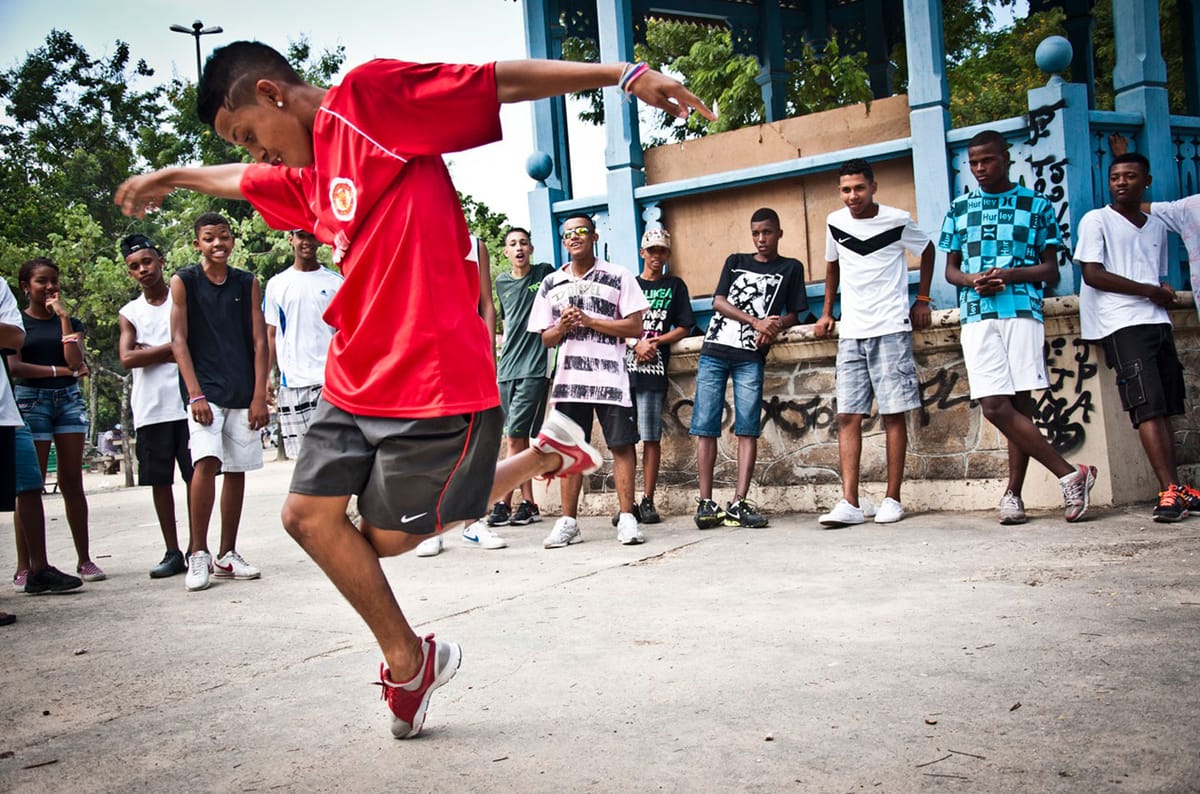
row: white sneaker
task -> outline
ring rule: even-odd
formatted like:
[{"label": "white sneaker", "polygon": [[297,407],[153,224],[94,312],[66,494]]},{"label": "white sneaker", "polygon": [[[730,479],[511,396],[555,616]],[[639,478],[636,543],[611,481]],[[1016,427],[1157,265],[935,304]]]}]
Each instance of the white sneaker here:
[{"label": "white sneaker", "polygon": [[484,520],[479,520],[465,527],[462,532],[462,541],[465,546],[487,549],[501,549],[507,547],[506,540],[493,531]]},{"label": "white sneaker", "polygon": [[543,545],[547,549],[564,547],[582,541],[577,519],[571,517],[563,516],[557,520],[552,530],[545,539]]},{"label": "white sneaker", "polygon": [[250,580],[259,578],[261,574],[260,570],[246,562],[236,550],[231,550],[217,560],[213,565],[213,576],[217,578],[243,580]]},{"label": "white sneaker", "polygon": [[439,555],[443,549],[443,542],[442,535],[438,534],[423,541],[415,547],[415,553],[417,557],[430,557]]},{"label": "white sneaker", "polygon": [[864,523],[865,519],[863,510],[850,504],[847,500],[841,499],[830,512],[819,517],[819,523],[826,527],[837,528]]},{"label": "white sneaker", "polygon": [[634,545],[644,543],[645,539],[641,531],[637,520],[632,513],[619,513],[617,538],[619,542],[625,545]]},{"label": "white sneaker", "polygon": [[210,575],[212,571],[212,557],[207,551],[196,551],[188,557],[188,567],[185,579],[185,586],[188,591],[197,591],[207,589],[210,584]]},{"label": "white sneaker", "polygon": [[602,459],[597,450],[585,440],[583,429],[569,417],[556,410],[551,410],[545,418],[538,435],[531,443],[532,448],[544,454],[558,454],[562,460],[560,467],[557,471],[547,474],[546,477],[565,477],[573,475],[587,475],[601,466]]},{"label": "white sneaker", "polygon": [[887,496],[880,504],[875,512],[874,519],[875,523],[880,524],[894,523],[903,519],[906,514],[900,502]]},{"label": "white sneaker", "polygon": [[1022,499],[1008,489],[999,503],[999,523],[1003,525],[1025,524],[1027,520]]}]

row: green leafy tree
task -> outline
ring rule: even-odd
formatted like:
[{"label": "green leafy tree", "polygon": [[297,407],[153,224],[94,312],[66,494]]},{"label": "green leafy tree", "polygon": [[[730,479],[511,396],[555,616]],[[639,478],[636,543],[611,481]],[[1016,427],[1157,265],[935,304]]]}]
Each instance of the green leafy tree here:
[{"label": "green leafy tree", "polygon": [[[679,20],[646,19],[646,42],[635,46],[635,57],[656,69],[681,75],[691,91],[718,106],[719,118],[713,123],[694,113],[684,122],[657,110],[651,112],[653,120],[648,146],[726,131],[762,122],[766,118],[765,105],[756,79],[761,70],[755,57],[735,54],[729,29]],[[788,60],[787,108],[790,115],[800,115],[871,100],[866,53],[843,53],[836,35],[830,37],[820,53],[806,43],[799,58]],[[597,61],[599,54],[594,41],[572,37],[563,42],[563,58],[568,60]],[[604,123],[602,92],[592,91],[578,94],[587,104],[579,118],[594,124]]]}]

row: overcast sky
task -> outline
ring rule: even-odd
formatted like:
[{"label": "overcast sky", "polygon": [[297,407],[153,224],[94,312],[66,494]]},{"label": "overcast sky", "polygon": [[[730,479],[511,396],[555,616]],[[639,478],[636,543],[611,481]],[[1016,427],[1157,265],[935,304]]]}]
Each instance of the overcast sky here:
[{"label": "overcast sky", "polygon": [[[135,58],[145,59],[164,83],[175,76],[195,80],[195,44],[192,36],[169,31],[171,23],[189,27],[197,17],[208,26],[222,26],[224,33],[201,37],[202,59],[217,46],[241,39],[257,39],[283,51],[289,42],[306,35],[317,50],[345,45],[345,69],[379,56],[409,60],[477,63],[526,57],[521,0],[286,0],[0,0],[0,69],[15,66],[55,28],[68,31],[94,57],[112,52],[116,39],[127,41]],[[449,157],[456,186],[521,224],[528,223],[527,192],[535,185],[524,172],[524,161],[532,150],[530,108],[525,104],[503,107],[503,142]],[[603,191],[603,139],[596,129],[580,130],[571,137],[578,196]]]}]

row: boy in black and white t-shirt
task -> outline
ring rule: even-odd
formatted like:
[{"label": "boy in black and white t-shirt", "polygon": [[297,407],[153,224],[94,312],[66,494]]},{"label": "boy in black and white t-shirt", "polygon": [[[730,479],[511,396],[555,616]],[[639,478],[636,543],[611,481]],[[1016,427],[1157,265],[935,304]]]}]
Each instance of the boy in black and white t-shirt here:
[{"label": "boy in black and white t-shirt", "polygon": [[[752,215],[750,226],[756,253],[733,253],[727,258],[713,296],[714,315],[709,324],[698,363],[695,395],[690,434],[698,438],[697,445],[700,496],[694,521],[701,530],[718,526],[765,527],[768,522],[746,498],[756,460],[761,421],[764,368],[767,350],[779,333],[809,315],[801,261],[779,255],[778,246],[783,234],[776,211],[762,207]],[[734,432],[738,438],[736,498],[723,510],[712,498],[714,469],[724,407],[726,384],[732,377],[735,419]]]},{"label": "boy in black and white t-shirt", "polygon": [[[839,170],[839,194],[846,207],[828,215],[826,241],[827,272],[824,310],[813,331],[820,338],[834,330],[833,305],[841,283],[841,307],[836,379],[843,500],[818,520],[825,527],[839,527],[862,523],[866,517],[858,497],[863,417],[869,414],[873,397],[885,426],[887,457],[887,493],[874,516],[876,523],[893,523],[905,517],[900,496],[907,442],[904,412],[920,406],[919,386],[912,350],[911,330],[925,327],[930,323],[929,294],[935,252],[928,235],[919,229],[906,211],[874,202],[877,186],[871,166],[863,160],[850,160]],[[922,257],[917,299],[910,308],[905,250]]]},{"label": "boy in black and white t-shirt", "polygon": [[1148,160],[1140,154],[1128,153],[1115,157],[1108,172],[1112,204],[1086,213],[1079,225],[1079,242],[1074,254],[1084,276],[1079,295],[1082,338],[1101,342],[1109,365],[1116,373],[1119,393],[1162,489],[1152,515],[1157,522],[1175,522],[1200,509],[1200,492],[1179,481],[1173,445],[1173,436],[1167,417],[1184,413],[1185,391],[1182,368],[1176,352],[1168,308],[1176,302],[1175,292],[1166,281],[1168,257],[1167,228],[1161,220],[1141,211],[1142,196],[1151,182]]},{"label": "boy in black and white t-shirt", "polygon": [[647,524],[659,523],[661,519],[654,503],[654,499],[661,458],[662,415],[669,385],[667,373],[670,357],[670,345],[688,336],[695,322],[686,285],[681,278],[664,274],[671,250],[671,236],[665,228],[646,229],[641,241],[642,273],[636,278],[650,306],[643,315],[643,330],[640,337],[627,340],[628,348],[626,359],[633,399],[636,407],[639,435],[643,445],[644,495],[638,506],[639,520]]}]

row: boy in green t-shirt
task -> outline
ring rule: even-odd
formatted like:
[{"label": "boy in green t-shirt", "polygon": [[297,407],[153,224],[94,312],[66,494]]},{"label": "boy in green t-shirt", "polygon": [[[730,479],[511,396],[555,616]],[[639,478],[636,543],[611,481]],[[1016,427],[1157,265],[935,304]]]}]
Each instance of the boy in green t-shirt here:
[{"label": "boy in green t-shirt", "polygon": [[[497,275],[495,285],[505,332],[497,366],[497,377],[505,420],[503,432],[507,440],[508,455],[515,455],[529,447],[530,439],[538,433],[545,413],[548,385],[548,355],[539,335],[527,331],[530,310],[543,278],[555,269],[552,265],[532,262],[533,248],[528,230],[514,226],[504,236],[504,253],[511,265],[511,272]],[[540,521],[540,513],[533,497],[532,482],[526,479],[520,486],[522,501],[513,511],[511,493],[495,504],[487,520],[488,526],[523,525]]]}]

